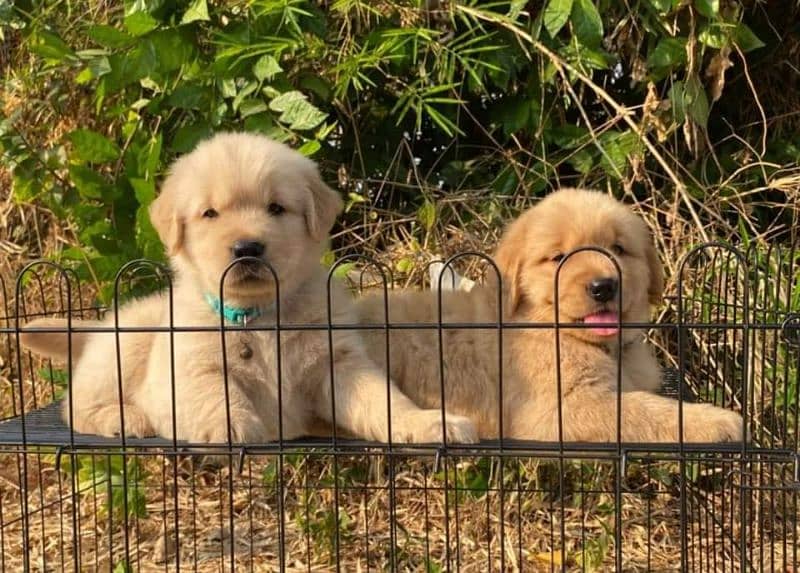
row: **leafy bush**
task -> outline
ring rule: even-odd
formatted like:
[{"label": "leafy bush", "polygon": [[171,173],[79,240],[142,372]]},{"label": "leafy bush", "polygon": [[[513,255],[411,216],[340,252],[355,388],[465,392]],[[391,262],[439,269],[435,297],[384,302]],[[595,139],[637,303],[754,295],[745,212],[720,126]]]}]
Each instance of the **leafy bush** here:
[{"label": "leafy bush", "polygon": [[93,5],[64,1],[0,1],[0,31],[8,44],[0,142],[5,164],[13,170],[13,199],[45,206],[75,232],[75,245],[57,254],[62,260],[73,261],[83,277],[107,282],[124,261],[141,256],[158,259],[162,250],[145,213],[168,161],[218,129],[247,129],[287,141],[320,162],[329,181],[336,181],[348,199],[348,222],[355,230],[392,212],[412,215],[408,235],[424,241],[436,224],[454,216],[444,200],[466,190],[477,196],[474,208],[457,213],[461,225],[477,217],[500,221],[503,200],[537,195],[560,183],[608,187],[673,207],[672,217],[689,222],[699,234],[713,228],[728,236],[755,235],[793,221],[794,211],[775,213],[774,201],[784,204],[797,183],[800,139],[782,117],[768,117],[762,99],[779,112],[791,92],[759,94],[758,78],[767,83],[770,73],[795,73],[781,64],[791,30],[797,30],[797,6],[770,14],[762,4],[727,0],[549,0],[545,2],[474,0],[455,1],[279,0],[139,0]]}]

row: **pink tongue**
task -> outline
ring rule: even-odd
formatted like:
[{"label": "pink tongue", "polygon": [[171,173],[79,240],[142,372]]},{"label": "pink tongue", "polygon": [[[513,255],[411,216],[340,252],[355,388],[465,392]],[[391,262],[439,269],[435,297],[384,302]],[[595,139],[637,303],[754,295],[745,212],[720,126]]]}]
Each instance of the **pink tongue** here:
[{"label": "pink tongue", "polygon": [[617,334],[618,331],[617,324],[619,320],[617,312],[608,311],[604,311],[588,315],[584,319],[584,323],[588,324],[607,325],[605,326],[599,326],[588,329],[594,334],[601,336],[609,336]]}]

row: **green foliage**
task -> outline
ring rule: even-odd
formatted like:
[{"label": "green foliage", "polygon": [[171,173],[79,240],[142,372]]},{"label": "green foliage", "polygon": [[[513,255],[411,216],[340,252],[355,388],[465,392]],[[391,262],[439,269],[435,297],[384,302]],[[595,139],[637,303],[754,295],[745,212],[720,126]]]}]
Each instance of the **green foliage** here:
[{"label": "green foliage", "polygon": [[111,512],[118,519],[124,516],[124,512],[127,502],[127,516],[132,517],[146,517],[147,513],[144,480],[148,477],[140,462],[135,458],[126,459],[123,455],[98,456],[90,455],[63,455],[60,470],[68,475],[76,473],[78,491],[92,495],[98,494],[98,499],[103,500],[101,510],[106,513]]},{"label": "green foliage", "polygon": [[[14,200],[43,204],[74,230],[78,245],[60,252],[61,261],[73,264],[81,277],[101,284],[111,280],[122,262],[138,257],[163,258],[162,249],[146,213],[169,161],[215,131],[242,128],[287,141],[319,160],[330,181],[338,171],[351,216],[373,205],[405,212],[419,221],[414,233],[424,234],[443,219],[434,196],[406,187],[377,196],[370,181],[394,178],[445,193],[466,188],[483,188],[498,197],[542,193],[550,182],[653,189],[669,179],[630,125],[599,98],[593,86],[605,86],[611,96],[631,109],[645,136],[667,146],[664,154],[685,167],[680,176],[699,183],[731,177],[729,184],[760,187],[781,164],[800,158],[800,143],[771,145],[759,169],[741,169],[748,133],[730,138],[730,124],[715,119],[708,74],[713,59],[765,53],[781,40],[765,22],[736,2],[644,0],[634,3],[592,0],[549,0],[545,3],[481,0],[442,3],[439,10],[429,12],[417,2],[348,0],[326,3],[303,0],[251,0],[231,3],[202,0],[126,0],[123,7],[77,14],[74,4],[64,1],[20,0],[0,9],[0,34],[17,39],[17,63],[6,81],[9,93],[36,94],[23,105],[8,106],[0,124],[0,151],[13,171]],[[691,127],[707,133],[709,141],[722,143],[715,164],[698,161],[699,152],[680,135]],[[29,121],[45,113],[68,132],[54,135],[48,125]],[[652,91],[663,105],[641,112],[642,104]]]}]

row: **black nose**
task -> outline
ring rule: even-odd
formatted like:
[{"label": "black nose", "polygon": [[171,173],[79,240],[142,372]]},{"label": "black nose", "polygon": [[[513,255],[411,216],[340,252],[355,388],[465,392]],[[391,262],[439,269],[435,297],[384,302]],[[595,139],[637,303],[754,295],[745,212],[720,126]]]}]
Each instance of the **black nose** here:
[{"label": "black nose", "polygon": [[587,290],[591,298],[599,302],[607,302],[614,298],[618,289],[618,281],[614,278],[602,278],[591,281],[587,286]]},{"label": "black nose", "polygon": [[264,252],[264,246],[261,242],[241,240],[235,242],[232,248],[234,258],[249,257],[260,257]]}]

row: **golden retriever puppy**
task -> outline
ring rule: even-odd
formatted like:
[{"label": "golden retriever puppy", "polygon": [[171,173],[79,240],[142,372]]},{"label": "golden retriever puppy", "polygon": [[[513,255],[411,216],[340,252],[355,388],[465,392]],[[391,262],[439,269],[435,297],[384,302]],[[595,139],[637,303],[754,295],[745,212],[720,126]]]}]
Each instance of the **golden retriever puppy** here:
[{"label": "golden retriever puppy", "polygon": [[[502,331],[502,357],[500,361],[498,327],[498,291],[495,280],[466,292],[442,292],[442,323],[455,325],[442,331],[443,375],[439,369],[438,296],[436,292],[390,292],[388,317],[391,323],[427,323],[427,329],[391,329],[390,366],[392,378],[417,404],[438,409],[444,396],[447,411],[467,416],[476,423],[481,438],[497,438],[501,432],[504,437],[548,441],[617,441],[617,400],[621,398],[621,440],[628,442],[678,442],[678,402],[652,393],[661,385],[658,363],[637,329],[619,329],[618,322],[646,323],[650,314],[649,304],[659,302],[663,288],[662,269],[645,223],[628,208],[607,195],[586,190],[566,189],[550,194],[509,226],[496,250],[495,259],[503,280],[502,313],[507,326]],[[694,442],[713,442],[742,439],[742,418],[735,413],[708,404],[683,404],[683,440]],[[366,295],[357,303],[360,320],[365,324],[385,323],[383,296]],[[372,359],[383,364],[385,349],[382,336],[365,336]],[[519,323],[555,323],[557,303],[560,328],[523,326]],[[569,252],[584,247],[602,248],[612,255],[618,266],[603,253],[583,249],[564,259]],[[621,396],[618,390],[618,353],[621,340]],[[462,323],[489,323],[484,329],[458,327]],[[561,434],[559,430],[559,400],[561,405]],[[502,403],[499,372],[502,365]],[[554,284],[558,272],[558,299]],[[557,374],[560,370],[560,394]]]},{"label": "golden retriever puppy", "polygon": [[[151,220],[166,248],[174,271],[171,314],[167,291],[131,302],[91,326],[162,327],[162,332],[119,332],[122,403],[126,436],[157,435],[195,442],[223,443],[229,440],[222,344],[219,328],[221,311],[227,324],[241,329],[225,332],[230,435],[234,443],[260,443],[279,438],[279,395],[282,403],[282,436],[286,439],[327,432],[334,420],[345,433],[367,439],[402,442],[436,442],[444,438],[440,410],[421,410],[390,381],[387,375],[368,359],[358,332],[336,332],[329,349],[327,325],[327,270],[319,264],[328,233],[343,204],[337,194],[323,183],[313,162],[280,143],[253,134],[229,133],[215,136],[175,162],[150,210]],[[118,386],[115,333],[73,333],[72,413],[65,400],[64,418],[79,432],[113,435],[123,430]],[[64,358],[68,350],[65,333],[23,333],[23,343],[43,355]],[[331,288],[334,301],[333,322],[354,322],[352,296],[336,282]],[[454,414],[445,426],[448,440],[467,442],[477,439],[473,423]],[[316,330],[285,327],[276,340],[278,305],[281,325],[319,325]],[[32,321],[28,326],[66,327],[65,321]],[[224,280],[224,304],[219,297],[221,276],[234,261]],[[387,395],[391,398],[392,423],[390,436]],[[329,359],[335,361],[332,384]],[[274,269],[277,283],[264,263]],[[73,327],[88,326],[74,320]]]}]

